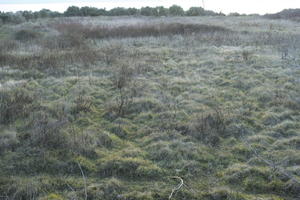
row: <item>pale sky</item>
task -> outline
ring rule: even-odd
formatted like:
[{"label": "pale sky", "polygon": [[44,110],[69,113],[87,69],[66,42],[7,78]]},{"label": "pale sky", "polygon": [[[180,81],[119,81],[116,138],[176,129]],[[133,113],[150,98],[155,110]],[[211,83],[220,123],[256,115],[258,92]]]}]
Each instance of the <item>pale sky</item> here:
[{"label": "pale sky", "polygon": [[[116,7],[134,7],[138,8],[148,6],[154,7],[155,6],[163,6],[168,7],[175,4],[179,5],[185,9],[195,6],[199,6],[203,7],[202,0],[0,0],[0,11],[10,11],[29,10],[36,11],[45,8],[50,10],[64,12],[69,6],[74,5],[79,7],[86,6],[90,6],[94,7],[110,9]],[[275,13],[287,8],[300,8],[300,0],[204,0],[205,9],[212,10],[218,12],[222,12],[226,14],[232,12],[236,12],[249,14],[256,13],[262,14],[269,13]]]}]

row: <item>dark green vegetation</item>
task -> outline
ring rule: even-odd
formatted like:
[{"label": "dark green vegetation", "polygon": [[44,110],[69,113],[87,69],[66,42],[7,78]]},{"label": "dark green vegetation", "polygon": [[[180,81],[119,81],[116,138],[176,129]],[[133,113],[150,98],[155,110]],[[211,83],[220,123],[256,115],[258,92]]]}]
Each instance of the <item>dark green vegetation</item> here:
[{"label": "dark green vegetation", "polygon": [[300,198],[300,55],[300,29],[296,22],[282,20],[278,21],[255,17],[170,17],[164,18],[98,17],[94,18],[69,18],[47,19],[15,25],[4,25],[0,27],[0,197],[6,199],[18,200],[33,199],[48,200],[77,199],[166,200],[182,179],[183,185],[170,199],[188,200],[295,200]]},{"label": "dark green vegetation", "polygon": [[0,12],[0,24],[13,23],[20,23],[31,20],[35,20],[41,18],[52,18],[63,17],[86,16],[92,16],[90,17],[99,16],[153,16],[157,17],[166,16],[225,16],[224,14],[206,10],[200,7],[191,7],[189,10],[185,11],[180,6],[174,5],[169,8],[165,8],[161,6],[157,7],[142,7],[141,9],[133,8],[124,8],[120,7],[114,8],[110,10],[101,9],[93,7],[82,7],[80,8],[76,6],[70,6],[64,13],[54,12],[47,9],[43,9],[39,11],[31,12],[33,11],[20,11],[15,13],[9,12]]}]

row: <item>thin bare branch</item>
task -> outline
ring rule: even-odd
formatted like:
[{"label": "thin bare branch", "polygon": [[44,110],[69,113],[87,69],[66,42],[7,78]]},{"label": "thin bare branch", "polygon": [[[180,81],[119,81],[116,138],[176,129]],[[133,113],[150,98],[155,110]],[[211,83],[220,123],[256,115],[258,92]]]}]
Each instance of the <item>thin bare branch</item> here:
[{"label": "thin bare branch", "polygon": [[180,181],[180,182],[177,186],[173,188],[171,194],[169,196],[169,200],[170,200],[175,192],[180,190],[184,184],[184,182],[182,178],[177,176],[172,176],[174,177],[170,177],[174,179],[179,179]]}]

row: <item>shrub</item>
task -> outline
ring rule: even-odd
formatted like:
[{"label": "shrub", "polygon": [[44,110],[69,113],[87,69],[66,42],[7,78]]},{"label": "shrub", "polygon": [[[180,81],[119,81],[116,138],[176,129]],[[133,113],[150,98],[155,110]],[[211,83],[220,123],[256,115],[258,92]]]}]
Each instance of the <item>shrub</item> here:
[{"label": "shrub", "polygon": [[86,112],[90,112],[92,110],[93,104],[92,97],[90,96],[85,95],[85,92],[83,91],[79,93],[74,102],[74,106],[72,108],[71,113],[74,115],[76,115],[82,112],[84,113]]},{"label": "shrub", "polygon": [[252,52],[245,50],[243,51],[242,52],[242,57],[245,62],[249,61],[250,60],[252,56]]},{"label": "shrub", "polygon": [[41,35],[40,33],[33,30],[28,30],[25,29],[21,30],[15,33],[15,39],[21,41],[28,41],[36,39],[40,37]]},{"label": "shrub", "polygon": [[117,95],[115,99],[115,108],[111,108],[117,113],[118,116],[122,116],[125,114],[128,107],[133,101],[133,94],[134,86],[133,82],[134,74],[134,70],[127,65],[128,64],[124,64],[117,68],[112,77],[113,86],[117,91]]},{"label": "shrub", "polygon": [[25,89],[20,87],[21,88],[5,89],[0,89],[0,124],[6,124],[14,122],[17,118],[23,117],[27,117],[31,111],[35,108],[35,104],[37,103],[34,95],[30,92]]},{"label": "shrub", "polygon": [[224,114],[221,110],[217,109],[215,109],[215,110],[198,115],[190,125],[191,135],[197,139],[205,143],[210,144],[214,146],[218,145],[220,141],[220,137],[224,137],[226,133],[226,129],[228,121],[227,120]]},{"label": "shrub", "polygon": [[17,133],[15,131],[11,131],[5,130],[7,131],[0,132],[0,153],[5,151],[8,150],[13,150],[19,142],[17,137]]},{"label": "shrub", "polygon": [[68,146],[69,141],[67,136],[66,133],[65,133],[61,131],[64,126],[68,123],[67,119],[64,118],[60,119],[54,119],[46,113],[42,112],[40,112],[32,114],[31,125],[32,131],[30,135],[30,140],[32,144],[38,146],[51,149],[66,147],[67,144]]}]

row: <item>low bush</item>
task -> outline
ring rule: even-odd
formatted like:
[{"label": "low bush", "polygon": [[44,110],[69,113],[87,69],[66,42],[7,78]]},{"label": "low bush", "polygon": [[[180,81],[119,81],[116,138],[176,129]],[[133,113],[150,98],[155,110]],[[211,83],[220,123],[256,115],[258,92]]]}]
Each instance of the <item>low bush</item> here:
[{"label": "low bush", "polygon": [[214,110],[210,112],[207,112],[197,116],[196,117],[192,122],[190,125],[190,135],[203,142],[210,145],[215,146],[219,144],[221,137],[225,137],[226,135],[226,130],[228,122],[227,118],[221,110],[217,109]]},{"label": "low bush", "polygon": [[128,65],[127,64],[123,64],[120,66],[117,65],[112,77],[111,76],[111,80],[113,84],[113,86],[117,93],[114,99],[114,104],[110,106],[109,110],[113,111],[114,112],[119,116],[123,116],[126,114],[128,107],[132,104],[134,95],[135,88],[134,87],[134,69]]},{"label": "low bush", "polygon": [[28,41],[32,40],[37,39],[42,36],[41,35],[40,33],[35,31],[36,30],[28,30],[24,29],[22,30],[21,30],[15,33],[15,39],[21,41]]},{"label": "low bush", "polygon": [[0,135],[0,154],[5,151],[8,150],[13,150],[19,142],[19,141],[17,137],[17,133],[14,131],[5,130],[5,131],[2,132],[1,130]]},{"label": "low bush", "polygon": [[82,111],[83,113],[90,112],[92,110],[93,104],[93,98],[90,96],[85,95],[84,91],[83,91],[81,92],[80,92],[74,101],[74,106],[72,108],[71,113],[74,115],[80,114]]},{"label": "low bush", "polygon": [[53,149],[65,147],[67,146],[69,142],[67,134],[61,131],[64,126],[69,122],[66,118],[58,119],[54,119],[49,115],[43,112],[33,113],[30,125],[31,126],[30,141],[34,146],[39,146],[43,148]]},{"label": "low bush", "polygon": [[21,87],[20,88],[6,89],[0,89],[0,124],[6,124],[14,122],[17,118],[23,117],[27,117],[30,113],[37,105],[36,99],[33,93]]}]

